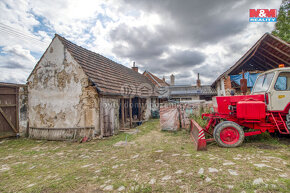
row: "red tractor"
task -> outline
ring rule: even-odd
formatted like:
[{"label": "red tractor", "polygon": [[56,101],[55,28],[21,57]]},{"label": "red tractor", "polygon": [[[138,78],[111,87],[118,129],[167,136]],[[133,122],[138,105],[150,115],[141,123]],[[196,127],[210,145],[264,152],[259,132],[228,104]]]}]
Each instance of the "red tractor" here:
[{"label": "red tractor", "polygon": [[[217,144],[223,147],[236,147],[242,144],[246,136],[258,135],[266,131],[270,133],[278,132],[281,134],[290,134],[290,68],[280,68],[268,71],[259,75],[252,90],[251,95],[227,96],[218,96],[213,98],[214,108],[214,112],[210,114],[203,114],[202,117],[207,117],[208,122],[205,128],[201,128],[193,119],[191,122],[191,135],[197,147],[197,150],[206,150],[206,142],[215,140]],[[205,139],[204,132],[214,137],[211,139]]]}]

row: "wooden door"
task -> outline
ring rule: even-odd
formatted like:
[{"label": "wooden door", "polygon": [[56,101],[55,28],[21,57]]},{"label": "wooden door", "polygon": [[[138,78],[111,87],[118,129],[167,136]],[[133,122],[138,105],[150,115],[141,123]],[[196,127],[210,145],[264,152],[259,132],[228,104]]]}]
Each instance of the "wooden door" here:
[{"label": "wooden door", "polygon": [[19,134],[18,117],[18,87],[9,86],[0,84],[0,138],[10,137],[11,136],[15,136],[18,132]]},{"label": "wooden door", "polygon": [[114,125],[114,108],[110,107],[104,107],[103,110],[103,115],[104,129],[103,127],[104,131],[104,136],[109,136],[113,135]]}]

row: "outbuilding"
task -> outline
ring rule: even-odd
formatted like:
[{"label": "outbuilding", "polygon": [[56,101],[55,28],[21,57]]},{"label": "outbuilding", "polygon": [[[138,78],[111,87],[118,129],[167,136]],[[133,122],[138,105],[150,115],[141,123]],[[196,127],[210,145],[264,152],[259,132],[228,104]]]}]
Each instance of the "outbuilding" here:
[{"label": "outbuilding", "polygon": [[151,115],[151,98],[155,98],[154,91],[154,86],[147,78],[135,71],[111,60],[101,55],[79,46],[56,34],[49,46],[37,64],[28,78],[28,95],[29,135],[31,138],[55,140],[76,139],[84,136],[89,137],[97,136],[102,137],[110,136],[115,134],[122,128],[128,128],[133,127],[134,123],[139,123],[148,120]]},{"label": "outbuilding", "polygon": [[240,86],[239,81],[242,77],[242,72],[247,73],[243,76],[248,80],[247,82],[248,90],[247,94],[249,94],[258,74],[268,70],[278,68],[281,63],[286,67],[290,67],[290,49],[289,42],[286,42],[275,36],[269,33],[265,33],[236,63],[232,66],[226,71],[222,74],[213,82],[212,87],[216,89],[218,96],[230,95],[231,91],[234,90],[236,94],[241,94]]}]

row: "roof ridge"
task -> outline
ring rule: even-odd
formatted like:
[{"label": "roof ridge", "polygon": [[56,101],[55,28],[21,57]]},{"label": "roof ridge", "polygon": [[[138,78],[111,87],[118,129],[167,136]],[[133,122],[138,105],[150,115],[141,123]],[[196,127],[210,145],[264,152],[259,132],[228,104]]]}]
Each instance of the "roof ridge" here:
[{"label": "roof ridge", "polygon": [[[123,67],[124,68],[128,69],[138,74],[139,74],[139,73],[126,66],[115,61],[109,58],[104,56],[101,54],[88,49],[84,47],[80,46],[73,42],[58,34],[55,34],[55,36],[57,36],[63,39],[60,41],[64,41],[63,40],[68,42],[74,45],[75,46],[79,47],[94,54],[96,54],[101,57],[106,59]],[[67,45],[64,44],[64,45],[67,49]]]},{"label": "roof ridge", "polygon": [[[81,67],[84,71],[87,76],[92,80],[98,90],[103,94],[114,94],[121,95],[122,93],[121,86],[129,84],[129,85],[133,85],[137,87],[144,83],[148,83],[153,86],[153,83],[144,76],[128,67],[112,60],[112,59],[106,57],[100,54],[78,45],[63,37],[57,34],[54,35],[62,42],[64,47],[71,55],[74,59]],[[135,94],[141,96],[143,93],[137,93]],[[116,89],[114,88],[120,88],[120,90]],[[112,76],[108,76],[109,73]],[[110,82],[110,84],[107,83]]]}]

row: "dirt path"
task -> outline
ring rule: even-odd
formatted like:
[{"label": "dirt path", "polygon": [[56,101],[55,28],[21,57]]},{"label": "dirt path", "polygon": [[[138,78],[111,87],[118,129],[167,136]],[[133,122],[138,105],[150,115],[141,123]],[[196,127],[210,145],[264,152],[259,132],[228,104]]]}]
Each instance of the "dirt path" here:
[{"label": "dirt path", "polygon": [[[36,141],[24,139],[18,140],[8,140],[0,143],[0,192],[32,192],[103,192],[197,192],[250,192],[256,190],[260,192],[287,192],[290,183],[289,179],[290,175],[289,166],[290,146],[284,144],[263,142],[259,141],[245,144],[239,148],[232,149],[220,148],[214,144],[210,145],[207,152],[194,152],[187,132],[183,131],[176,133],[160,132],[158,120],[153,120],[138,128],[137,134],[122,134],[108,139],[81,144],[64,142],[58,142]],[[126,138],[128,143],[124,142]],[[269,147],[264,149],[260,147]]]}]

